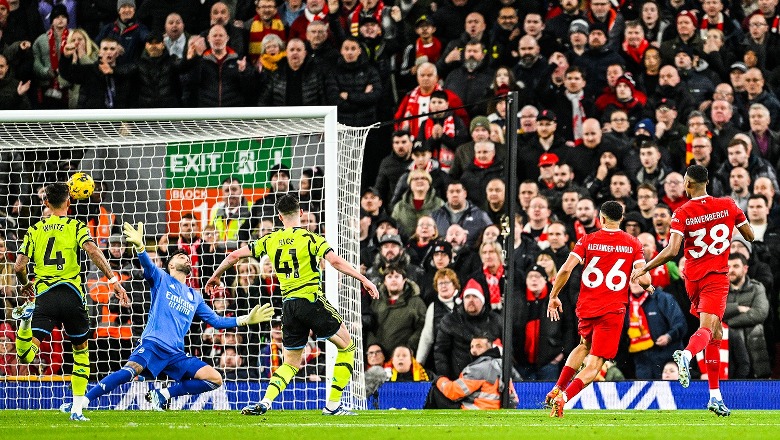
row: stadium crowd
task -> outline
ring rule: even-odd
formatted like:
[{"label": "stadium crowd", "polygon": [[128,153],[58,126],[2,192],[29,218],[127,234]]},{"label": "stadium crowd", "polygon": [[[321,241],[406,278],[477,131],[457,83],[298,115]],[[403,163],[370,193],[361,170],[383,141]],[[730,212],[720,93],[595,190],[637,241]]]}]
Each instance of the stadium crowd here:
[{"label": "stadium crowd", "polygon": [[[362,270],[380,287],[380,300],[363,299],[361,324],[368,365],[384,368],[390,381],[428,380],[440,374],[454,380],[474,359],[469,347],[474,336],[489,335],[493,344],[510,351],[521,380],[556,380],[567,354],[579,343],[574,312],[580,282],[576,273],[563,295],[564,319],[554,323],[546,317],[547,296],[558,271],[576,240],[600,227],[597,212],[602,201],[617,200],[625,206],[624,229],[641,240],[648,261],[668,243],[672,213],[687,200],[682,184],[686,166],[699,163],[709,170],[711,195],[732,197],[745,212],[757,236],[752,244],[737,236],[730,245],[729,276],[731,287],[725,316],[729,378],[779,378],[780,199],[777,176],[780,152],[780,10],[777,0],[399,0],[394,3],[377,0],[204,0],[0,0],[0,109],[29,109],[337,105],[339,122],[356,127],[395,119],[394,126],[372,130],[366,147],[360,225]],[[293,183],[289,169],[281,165],[270,171],[270,193],[260,200],[247,200],[238,179],[227,176],[222,187],[224,198],[212,211],[205,229],[194,215],[183,216],[176,235],[159,237],[155,256],[160,266],[171,246],[187,250],[196,268],[189,285],[201,287],[228,251],[279,226],[272,213],[276,194],[296,191],[306,207],[305,227],[319,232],[322,195],[321,169],[308,169]],[[599,379],[675,379],[671,357],[697,327],[681,277],[684,257],[652,271],[655,295],[631,286],[622,345],[615,363],[608,363]],[[88,279],[88,302],[95,321],[98,377],[120,367],[144,325],[145,286],[138,265],[119,234],[120,217],[101,205],[101,192],[111,192],[99,185],[89,202],[74,205],[74,215],[85,220],[134,300],[130,310],[113,301],[104,279]],[[17,304],[12,250],[31,220],[45,216],[36,197],[43,183],[62,179],[79,161],[63,151],[57,158],[4,152],[0,167],[3,207],[0,270],[6,313],[0,331],[2,344],[15,338],[8,310]],[[187,346],[231,378],[267,378],[282,362],[279,323],[226,333],[196,324]],[[281,297],[271,261],[247,258],[227,277],[224,291],[209,299],[217,313],[238,315],[265,301],[280,307]],[[40,367],[18,366],[8,349],[0,353],[0,374],[57,374],[63,363],[62,335],[42,347]],[[507,214],[507,137],[518,136],[519,212]],[[312,340],[299,376],[313,381],[324,378],[324,346]],[[520,92],[519,133],[507,133],[506,93]],[[512,347],[502,347],[503,311],[514,308]],[[503,249],[510,222],[515,222],[514,249]],[[505,285],[508,270],[515,270],[516,285]],[[515,268],[505,266],[507,252],[514,252]]]}]

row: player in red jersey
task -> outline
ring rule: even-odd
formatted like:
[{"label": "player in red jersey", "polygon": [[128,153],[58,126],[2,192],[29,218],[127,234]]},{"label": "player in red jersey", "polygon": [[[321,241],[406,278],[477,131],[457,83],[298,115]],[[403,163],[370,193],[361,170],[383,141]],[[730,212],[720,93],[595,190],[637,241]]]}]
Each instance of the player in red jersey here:
[{"label": "player in red jersey", "polygon": [[685,262],[683,274],[687,291],[692,304],[691,313],[700,318],[700,328],[692,335],[686,348],[675,352],[673,356],[679,368],[679,381],[683,387],[688,387],[690,379],[689,363],[696,354],[705,349],[705,361],[710,391],[710,397],[707,408],[720,416],[730,416],[730,410],[725,406],[719,389],[720,347],[722,332],[721,321],[724,313],[729,290],[728,261],[732,232],[735,226],[746,240],[753,242],[754,234],[744,214],[731,198],[715,198],[707,194],[708,172],[702,165],[692,165],[687,170],[684,180],[685,191],[691,199],[675,211],[672,218],[670,243],[656,257],[632,273],[632,279],[643,276],[653,269],[673,259],[678,253],[683,241]]},{"label": "player in red jersey", "polygon": [[[551,417],[563,417],[563,408],[568,399],[572,398],[595,379],[606,360],[613,359],[617,353],[623,327],[629,295],[628,281],[631,270],[644,264],[642,245],[636,238],[619,229],[623,216],[623,206],[615,201],[608,201],[602,204],[599,215],[603,228],[581,238],[558,273],[550,296],[547,314],[554,321],[559,321],[562,304],[558,296],[569,278],[572,271],[578,264],[584,264],[579,295],[576,307],[576,314],[579,320],[578,329],[581,339],[580,344],[570,353],[557,383],[547,396],[546,403],[552,407]],[[652,289],[650,275],[639,277],[639,284],[646,289]],[[592,355],[587,365],[574,377],[588,354]]]}]

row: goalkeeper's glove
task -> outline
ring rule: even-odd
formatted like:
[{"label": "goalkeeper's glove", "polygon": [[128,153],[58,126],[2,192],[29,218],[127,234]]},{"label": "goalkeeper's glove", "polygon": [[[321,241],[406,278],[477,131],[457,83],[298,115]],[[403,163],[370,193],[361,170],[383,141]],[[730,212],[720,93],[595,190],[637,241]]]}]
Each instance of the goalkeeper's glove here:
[{"label": "goalkeeper's glove", "polygon": [[125,222],[123,227],[124,233],[127,239],[127,242],[133,244],[137,252],[142,252],[145,250],[144,237],[144,227],[143,223],[138,223],[137,229],[130,224]]},{"label": "goalkeeper's glove", "polygon": [[256,324],[269,321],[271,320],[274,314],[274,308],[269,304],[265,304],[261,306],[257,304],[248,314],[237,317],[237,322],[238,326],[243,326]]}]

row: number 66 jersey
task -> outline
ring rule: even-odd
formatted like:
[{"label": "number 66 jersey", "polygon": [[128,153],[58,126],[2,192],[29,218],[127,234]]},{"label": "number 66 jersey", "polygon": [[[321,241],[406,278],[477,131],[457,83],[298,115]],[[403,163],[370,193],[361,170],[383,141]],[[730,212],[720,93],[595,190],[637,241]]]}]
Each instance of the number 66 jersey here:
[{"label": "number 66 jersey", "polygon": [[685,262],[684,275],[687,280],[697,281],[710,273],[728,273],[728,259],[732,233],[735,228],[747,223],[746,216],[730,197],[717,198],[707,195],[691,199],[673,213],[671,224],[671,232],[679,234],[683,237]]},{"label": "number 66 jersey", "polygon": [[628,286],[631,273],[633,268],[637,262],[645,263],[642,246],[638,239],[621,230],[603,228],[581,238],[576,244],[571,253],[585,266],[582,273],[580,291],[576,308],[576,316],[581,319],[595,318],[610,313],[624,313],[628,302]]}]

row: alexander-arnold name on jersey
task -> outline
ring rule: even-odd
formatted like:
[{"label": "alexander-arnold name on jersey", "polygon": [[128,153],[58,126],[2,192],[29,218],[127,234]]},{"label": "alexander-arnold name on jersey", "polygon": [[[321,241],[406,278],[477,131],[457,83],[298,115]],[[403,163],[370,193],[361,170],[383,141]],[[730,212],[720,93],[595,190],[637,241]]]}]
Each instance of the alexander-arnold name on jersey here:
[{"label": "alexander-arnold name on jersey", "polygon": [[629,246],[625,246],[621,245],[615,246],[611,245],[594,243],[591,243],[587,245],[589,251],[598,251],[611,253],[615,252],[626,253],[632,253],[633,249]]}]

